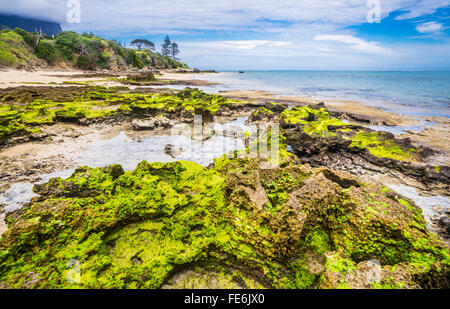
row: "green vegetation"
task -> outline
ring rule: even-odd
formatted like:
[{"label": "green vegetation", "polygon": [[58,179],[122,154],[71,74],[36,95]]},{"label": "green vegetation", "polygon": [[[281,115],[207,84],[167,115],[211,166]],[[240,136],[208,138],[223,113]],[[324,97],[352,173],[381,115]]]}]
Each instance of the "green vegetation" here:
[{"label": "green vegetation", "polygon": [[38,59],[33,53],[32,50],[26,40],[18,33],[14,31],[10,30],[0,30],[0,66],[10,67],[23,66],[30,64],[37,63]]},{"label": "green vegetation", "polygon": [[[366,149],[374,156],[382,158],[388,158],[401,161],[412,161],[417,157],[415,148],[405,149],[393,140],[389,138],[385,132],[373,132],[359,128],[355,129],[353,125],[344,122],[332,116],[325,108],[315,109],[309,106],[283,110],[280,116],[280,120],[288,124],[300,125],[305,133],[313,137],[321,137],[325,138],[334,137],[340,137],[351,140],[350,147]],[[333,128],[332,132],[329,127]]]},{"label": "green vegetation", "polygon": [[352,140],[351,147],[357,147],[363,149],[368,149],[370,153],[377,157],[388,158],[403,161],[411,161],[414,156],[414,152],[409,150],[405,150],[399,147],[400,146],[393,141],[384,139],[385,132],[376,132],[366,133],[363,131],[359,131]]},{"label": "green vegetation", "polygon": [[[81,119],[107,118],[122,113],[149,113],[153,115],[165,115],[182,111],[187,111],[192,114],[196,111],[201,113],[214,114],[221,108],[242,102],[234,100],[228,100],[224,97],[217,95],[210,95],[195,89],[188,88],[177,93],[141,94],[118,92],[124,88],[84,87],[86,88],[77,88],[75,97],[66,98],[73,90],[68,89],[65,95],[63,90],[51,90],[49,98],[33,99],[28,103],[17,103],[15,97],[8,95],[0,98],[0,139],[15,134],[24,134],[36,132],[34,129],[38,126],[58,122],[76,122]],[[84,83],[68,81],[64,84],[84,84]],[[55,99],[59,91],[63,93],[61,98]]]},{"label": "green vegetation", "polygon": [[304,125],[304,131],[309,135],[320,136],[324,137],[331,136],[336,136],[336,134],[328,130],[328,126],[340,126],[344,128],[352,126],[337,119],[331,117],[328,111],[324,108],[318,109],[314,109],[309,106],[305,107],[301,107],[289,109],[283,111],[280,118],[281,120],[291,124],[299,124]]},{"label": "green vegetation", "polygon": [[176,57],[180,52],[178,46],[179,45],[175,42],[170,40],[169,36],[167,35],[164,41],[164,44],[162,45],[161,54],[165,56],[170,57],[174,60],[178,59]]},{"label": "green vegetation", "polygon": [[[141,162],[134,171],[124,172],[120,165],[94,169],[86,167],[78,168],[72,176],[65,180],[56,178],[45,184],[36,186],[34,190],[42,196],[23,210],[21,216],[8,218],[9,229],[0,240],[0,284],[14,288],[158,288],[174,280],[171,275],[178,273],[183,274],[175,286],[202,287],[201,278],[217,273],[219,288],[227,286],[293,288],[335,287],[340,288],[357,287],[358,282],[345,279],[347,274],[357,271],[359,260],[378,258],[385,269],[406,265],[405,273],[410,280],[405,282],[386,277],[382,278],[380,285],[411,286],[423,284],[444,285],[450,261],[447,248],[427,231],[422,217],[416,217],[410,210],[421,210],[392,200],[376,186],[360,186],[357,181],[348,189],[340,186],[342,176],[330,170],[296,166],[268,170],[259,169],[257,160],[225,159],[217,160],[215,169],[206,169],[192,162],[175,162],[166,164]],[[81,283],[71,283],[66,280],[69,270],[67,262],[74,259],[80,262],[81,270]],[[389,200],[388,214],[368,212],[366,207],[374,202],[382,204]],[[256,202],[255,196],[260,194],[262,189],[268,198],[265,203]],[[310,189],[311,184],[318,189],[314,192]]]},{"label": "green vegetation", "polygon": [[19,65],[34,65],[39,63],[38,58],[45,60],[49,65],[54,65],[60,62],[65,62],[72,66],[85,70],[108,69],[115,67],[122,68],[129,66],[137,68],[152,67],[161,69],[182,67],[187,69],[186,65],[169,57],[153,52],[149,49],[145,49],[137,51],[133,49],[125,48],[118,42],[101,38],[91,34],[80,34],[70,31],[63,31],[53,38],[44,36],[42,37],[36,33],[29,33],[26,31],[18,28],[14,30],[2,30],[0,33],[0,65],[11,67],[16,67]]}]

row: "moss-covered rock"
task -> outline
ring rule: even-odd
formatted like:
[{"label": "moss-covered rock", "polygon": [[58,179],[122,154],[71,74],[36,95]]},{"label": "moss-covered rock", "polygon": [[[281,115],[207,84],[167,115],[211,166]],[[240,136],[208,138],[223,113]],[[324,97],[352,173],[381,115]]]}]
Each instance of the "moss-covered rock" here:
[{"label": "moss-covered rock", "polygon": [[184,120],[188,118],[193,119],[194,113],[203,115],[204,121],[210,120],[221,109],[225,109],[235,104],[243,103],[236,100],[230,100],[218,95],[210,95],[196,89],[188,88],[177,93],[130,93],[128,88],[118,88],[86,87],[66,87],[62,88],[42,87],[36,89],[28,87],[9,89],[0,92],[0,144],[12,136],[34,134],[39,127],[57,122],[69,122],[85,124],[114,117],[128,116],[134,118],[138,118],[142,116],[164,116],[171,119]]},{"label": "moss-covered rock", "polygon": [[[436,237],[428,232],[420,209],[411,202],[388,190],[362,182],[352,176],[327,169],[293,165],[272,169],[260,169],[257,160],[224,158],[216,161],[215,168],[206,169],[192,162],[154,163],[141,162],[134,171],[125,172],[117,165],[106,168],[80,168],[67,180],[57,178],[34,188],[40,195],[19,212],[8,217],[9,229],[0,239],[0,282],[4,287],[17,288],[161,288],[241,287],[312,288],[449,287],[449,251]],[[370,259],[380,260],[382,272],[378,281],[370,281],[365,266]],[[81,273],[79,283],[71,283],[67,279],[73,259],[78,261]]]},{"label": "moss-covered rock", "polygon": [[317,106],[308,106],[284,110],[280,117],[283,127],[288,128],[296,127],[301,129],[301,131],[317,140],[324,139],[325,143],[329,139],[342,139],[352,141],[346,147],[366,150],[375,157],[391,159],[402,161],[417,161],[419,158],[416,148],[409,143],[401,143],[395,139],[393,135],[386,132],[378,132],[362,127],[350,124],[342,121],[333,116],[325,107]]}]

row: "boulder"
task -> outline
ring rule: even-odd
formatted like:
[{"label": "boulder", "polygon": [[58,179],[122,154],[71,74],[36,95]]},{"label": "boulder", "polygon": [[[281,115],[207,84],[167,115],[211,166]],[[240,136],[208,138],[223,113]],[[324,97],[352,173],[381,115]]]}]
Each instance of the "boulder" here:
[{"label": "boulder", "polygon": [[173,126],[174,125],[174,121],[167,119],[169,118],[161,117],[154,117],[156,118],[144,119],[135,119],[131,121],[131,126],[135,131],[152,130],[158,128],[169,128]]},{"label": "boulder", "polygon": [[164,149],[164,151],[165,153],[173,158],[175,158],[179,156],[184,150],[182,147],[179,147],[172,144],[167,144]]}]

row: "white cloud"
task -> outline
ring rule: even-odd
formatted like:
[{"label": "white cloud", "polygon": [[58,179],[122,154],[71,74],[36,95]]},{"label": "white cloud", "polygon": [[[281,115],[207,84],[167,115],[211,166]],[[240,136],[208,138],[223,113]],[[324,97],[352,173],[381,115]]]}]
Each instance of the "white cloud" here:
[{"label": "white cloud", "polygon": [[349,45],[354,49],[366,53],[384,55],[388,55],[393,53],[392,51],[379,45],[379,43],[375,42],[369,42],[359,38],[349,35],[342,35],[335,34],[331,35],[316,35],[313,40],[320,41],[332,41]]},{"label": "white cloud", "polygon": [[66,6],[66,1],[59,1],[59,2],[44,0],[2,0],[0,11],[2,13],[13,14],[30,17],[40,18],[44,19],[58,22],[63,23],[65,22]]},{"label": "white cloud", "polygon": [[[436,46],[436,50],[431,53],[428,45],[396,46],[395,42],[379,43],[357,37],[350,27],[360,25],[367,22],[367,0],[223,0],[219,1],[203,0],[81,0],[81,24],[68,24],[65,20],[67,0],[1,0],[0,12],[16,13],[36,17],[43,17],[62,22],[63,30],[86,31],[113,38],[126,42],[138,36],[147,36],[158,44],[157,39],[163,35],[168,34],[179,43],[181,52],[180,57],[186,62],[193,66],[223,69],[230,68],[343,69],[347,68],[382,69],[397,68],[402,62],[405,67],[415,67],[421,62],[437,63],[445,60],[438,58],[448,52],[447,40]],[[381,22],[393,12],[400,13],[395,19],[402,20],[426,17],[422,23],[432,19],[426,16],[450,4],[450,0],[381,0]],[[418,30],[426,28],[416,19]],[[421,53],[416,49],[424,47],[427,52]],[[435,26],[428,25],[428,31]],[[445,69],[450,65],[447,60]]]},{"label": "white cloud", "polygon": [[416,26],[416,30],[420,33],[437,33],[444,29],[443,24],[432,21],[433,22],[428,22],[420,24]]},{"label": "white cloud", "polygon": [[402,6],[400,10],[407,11],[394,19],[401,20],[413,19],[418,17],[435,13],[437,9],[449,6],[450,4],[450,0],[422,0],[418,1],[412,0],[414,1],[404,1],[403,8]]},{"label": "white cloud", "polygon": [[226,49],[249,50],[253,50],[260,47],[282,47],[287,46],[292,44],[291,42],[283,41],[254,40],[238,40],[234,41],[214,41],[210,42],[188,43],[183,44],[187,47],[187,45],[192,46],[209,48]]},{"label": "white cloud", "polygon": [[[335,29],[352,25],[366,23],[367,9],[365,0],[301,0],[284,0],[280,1],[266,0],[223,0],[219,1],[201,0],[126,0],[81,0],[81,24],[64,24],[64,28],[68,30],[89,31],[119,35],[125,33],[158,33],[174,31],[224,30],[235,31],[247,30],[254,31],[279,31],[283,29],[298,29],[302,28],[313,29],[326,25]],[[45,17],[64,22],[65,18],[67,1],[61,0],[2,0],[1,12],[24,14],[36,17]],[[450,0],[391,0],[381,2],[381,11],[383,19],[394,11],[400,10],[406,12],[396,18],[401,19],[414,18],[435,12],[438,8],[450,5]],[[272,21],[284,21],[279,23]]]},{"label": "white cloud", "polygon": [[317,51],[326,53],[330,53],[335,52],[335,50],[330,48],[317,48]]}]

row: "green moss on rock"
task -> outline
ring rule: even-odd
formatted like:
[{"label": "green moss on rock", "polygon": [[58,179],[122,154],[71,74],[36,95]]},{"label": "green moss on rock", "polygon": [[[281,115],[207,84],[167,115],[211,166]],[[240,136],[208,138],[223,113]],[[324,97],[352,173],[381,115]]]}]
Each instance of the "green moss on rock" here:
[{"label": "green moss on rock", "polygon": [[369,129],[343,122],[332,115],[326,108],[313,106],[307,106],[288,109],[284,110],[280,115],[280,119],[283,126],[288,128],[294,126],[302,128],[303,132],[314,138],[321,138],[330,139],[334,138],[341,139],[350,140],[351,142],[348,147],[353,148],[357,148],[366,150],[372,155],[379,158],[384,158],[402,161],[418,161],[417,149],[411,146],[406,145],[402,145],[391,135],[386,132],[376,132]]},{"label": "green moss on rock", "polygon": [[[9,228],[0,241],[0,281],[3,286],[14,288],[121,288],[204,287],[214,281],[217,287],[334,288],[358,287],[366,260],[378,259],[384,269],[397,269],[395,275],[384,273],[375,285],[368,282],[362,287],[374,288],[388,286],[448,287],[449,259],[448,249],[437,238],[429,233],[417,207],[373,185],[363,185],[351,176],[326,169],[313,169],[307,166],[291,166],[262,170],[254,159],[221,159],[212,170],[191,162],[155,163],[141,162],[134,171],[124,172],[120,165],[94,169],[82,166],[67,180],[56,178],[34,188],[41,195],[8,220]],[[81,283],[68,283],[67,276],[72,269],[66,266],[71,259],[80,262]]]},{"label": "green moss on rock", "polygon": [[352,139],[351,147],[355,147],[363,149],[368,149],[370,153],[377,157],[388,158],[403,161],[411,161],[414,157],[414,147],[411,152],[411,150],[404,150],[397,144],[392,140],[387,140],[383,138],[384,132],[373,132],[367,133],[363,131],[359,131]]},{"label": "green moss on rock", "polygon": [[341,127],[344,129],[352,125],[342,122],[341,120],[331,117],[329,112],[325,108],[315,109],[309,106],[304,107],[300,107],[289,109],[287,109],[281,113],[280,119],[285,122],[289,124],[299,124],[304,126],[304,131],[309,135],[320,136],[324,137],[331,136],[336,136],[336,134],[329,131],[328,126],[336,126]]},{"label": "green moss on rock", "polygon": [[[224,97],[216,95],[210,95],[195,89],[188,88],[177,93],[157,93],[144,94],[123,92],[123,88],[85,87],[78,87],[71,90],[57,90],[50,88],[50,95],[40,94],[39,90],[22,91],[18,89],[15,94],[0,95],[0,139],[15,134],[30,134],[36,126],[58,122],[77,122],[81,119],[94,119],[99,118],[103,119],[120,114],[128,114],[133,113],[137,114],[164,115],[172,113],[175,117],[183,112],[193,117],[194,113],[213,115],[223,108],[243,102],[228,100]],[[79,84],[79,82],[68,81],[67,84]]]}]

